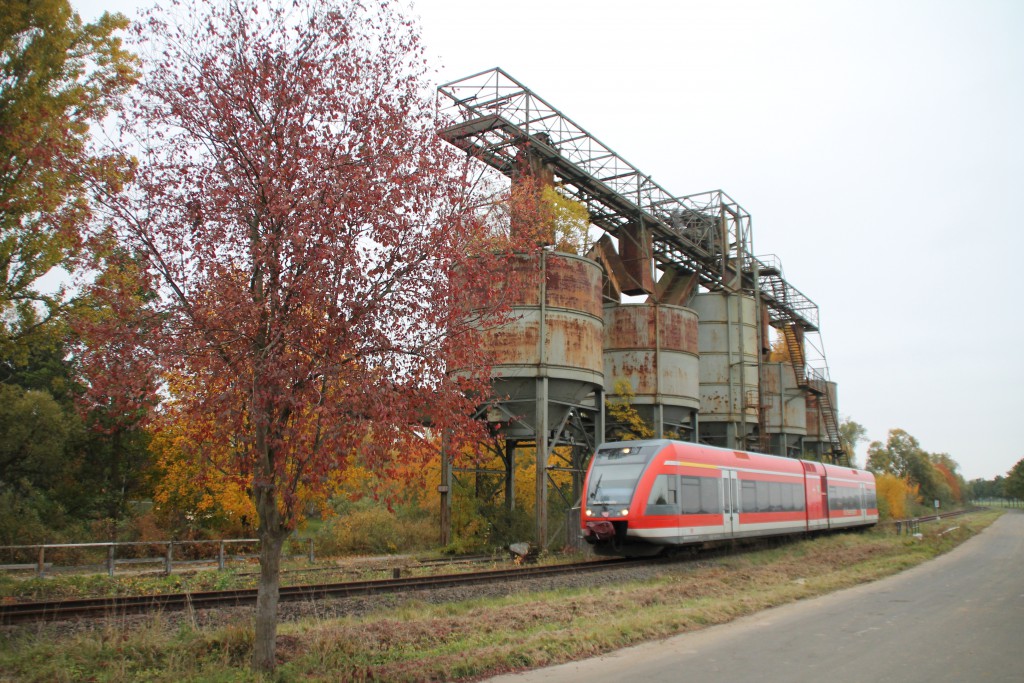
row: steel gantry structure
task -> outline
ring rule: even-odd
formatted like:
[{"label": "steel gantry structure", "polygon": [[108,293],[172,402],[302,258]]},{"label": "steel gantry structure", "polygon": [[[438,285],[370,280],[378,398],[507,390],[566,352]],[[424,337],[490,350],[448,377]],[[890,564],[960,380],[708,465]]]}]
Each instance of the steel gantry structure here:
[{"label": "steel gantry structure", "polygon": [[[624,261],[653,264],[664,276],[655,283],[652,268],[635,268],[621,291],[627,294],[647,294],[657,301],[670,286],[692,293],[699,285],[711,291],[752,292],[766,308],[768,321],[785,339],[799,386],[817,397],[834,458],[842,452],[823,348],[806,337],[819,334],[819,306],[786,280],[777,257],[754,257],[750,215],[724,191],[717,190],[682,196],[673,194],[503,70],[495,67],[438,87],[439,136],[507,177],[515,178],[526,155],[546,167],[563,193],[587,207],[591,223],[617,241]],[[818,357],[808,359],[807,347],[817,351]]]},{"label": "steel gantry structure", "polygon": [[721,189],[684,196],[675,196],[500,68],[496,68],[440,86],[441,113],[454,121],[440,130],[440,136],[509,177],[516,168],[516,155],[525,143],[553,168],[563,190],[588,208],[592,223],[618,239],[630,239],[638,224],[651,232],[654,259],[662,269],[695,273],[707,288],[758,289],[771,310],[772,322],[798,324],[804,331],[818,331],[818,306],[783,278],[776,262],[767,263],[753,255],[750,215]]}]

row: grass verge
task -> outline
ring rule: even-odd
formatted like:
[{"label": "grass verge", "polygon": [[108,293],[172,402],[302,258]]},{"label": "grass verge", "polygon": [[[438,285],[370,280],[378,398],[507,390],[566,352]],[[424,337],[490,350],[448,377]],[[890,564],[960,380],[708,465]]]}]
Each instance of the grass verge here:
[{"label": "grass verge", "polygon": [[[386,609],[342,619],[312,619],[282,624],[279,629],[279,668],[270,681],[421,681],[470,679],[518,669],[546,666],[721,623],[761,610],[884,577],[946,552],[993,522],[999,512],[969,514],[956,520],[922,525],[923,539],[895,535],[890,527],[865,532],[834,535],[716,560],[668,565],[645,581],[538,592],[520,591],[504,597],[429,605],[410,598]],[[163,617],[154,617],[141,627],[113,624],[97,630],[56,638],[58,624],[11,629],[0,635],[0,675],[6,680],[47,681],[91,680],[96,681],[253,681],[247,666],[253,631],[248,621],[207,629],[189,625],[173,627]]]}]

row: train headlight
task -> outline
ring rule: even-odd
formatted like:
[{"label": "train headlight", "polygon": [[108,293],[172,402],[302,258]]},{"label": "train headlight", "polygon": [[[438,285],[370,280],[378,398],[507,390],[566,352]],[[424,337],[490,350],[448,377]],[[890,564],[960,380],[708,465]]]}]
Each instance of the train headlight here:
[{"label": "train headlight", "polygon": [[620,515],[624,517],[627,516],[628,516],[629,510],[627,509],[623,509],[620,511]]},{"label": "train headlight", "polygon": [[591,509],[587,509],[585,512],[586,516],[589,517],[593,516],[593,512]]}]

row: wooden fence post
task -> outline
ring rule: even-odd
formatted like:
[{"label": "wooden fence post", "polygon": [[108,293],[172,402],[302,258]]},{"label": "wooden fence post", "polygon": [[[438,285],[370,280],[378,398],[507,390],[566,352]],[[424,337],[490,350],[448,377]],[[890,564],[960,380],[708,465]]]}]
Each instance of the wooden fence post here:
[{"label": "wooden fence post", "polygon": [[39,546],[37,569],[37,576],[42,577],[45,575],[45,548],[44,544]]},{"label": "wooden fence post", "polygon": [[165,562],[165,570],[168,575],[172,574],[173,554],[173,541],[169,541],[168,543]]},{"label": "wooden fence post", "polygon": [[115,544],[111,543],[108,547],[108,555],[107,560],[108,576],[113,577],[115,572]]},{"label": "wooden fence post", "polygon": [[225,544],[224,540],[220,540],[219,546],[218,563],[218,569],[223,571],[225,567]]}]

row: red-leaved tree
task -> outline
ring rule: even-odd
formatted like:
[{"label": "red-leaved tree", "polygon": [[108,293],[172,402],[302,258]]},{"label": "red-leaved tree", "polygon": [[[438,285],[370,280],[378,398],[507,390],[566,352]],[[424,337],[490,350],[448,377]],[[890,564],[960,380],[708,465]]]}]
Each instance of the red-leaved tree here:
[{"label": "red-leaved tree", "polygon": [[481,436],[468,418],[487,389],[486,366],[475,335],[480,315],[497,311],[490,280],[503,270],[493,253],[472,249],[478,235],[464,155],[438,139],[417,29],[390,0],[363,5],[356,0],[225,0],[217,2],[173,3],[168,10],[155,10],[137,28],[144,69],[138,92],[126,111],[125,142],[138,161],[133,186],[106,204],[106,236],[143,259],[158,298],[147,303],[146,325],[113,325],[94,331],[84,362],[130,340],[150,348],[162,371],[187,380],[173,383],[191,389],[169,397],[175,418],[209,428],[196,442],[196,458],[216,454],[217,466],[249,484],[256,505],[261,546],[254,668],[274,668],[279,565],[283,543],[301,516],[302,503],[327,492],[330,475],[359,451],[362,462],[379,463],[424,451],[403,446],[423,437],[425,426],[457,441]]}]

